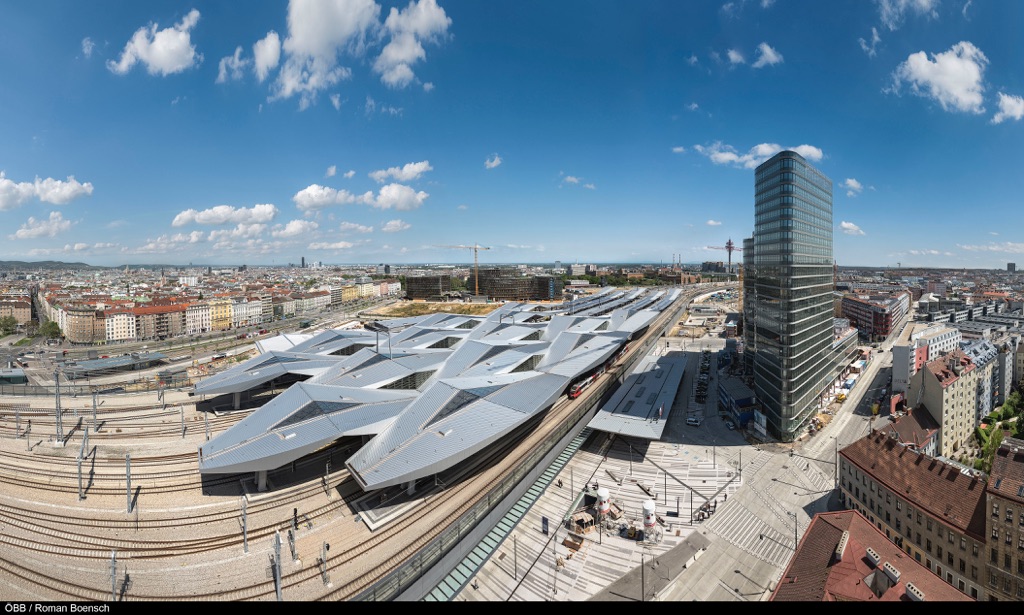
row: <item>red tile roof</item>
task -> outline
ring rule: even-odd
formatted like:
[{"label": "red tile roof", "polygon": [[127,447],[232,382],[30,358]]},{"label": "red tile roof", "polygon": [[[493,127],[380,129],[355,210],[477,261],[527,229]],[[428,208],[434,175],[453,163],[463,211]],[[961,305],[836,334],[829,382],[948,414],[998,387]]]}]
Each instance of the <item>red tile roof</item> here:
[{"label": "red tile roof", "polygon": [[877,430],[840,450],[839,454],[890,491],[897,494],[917,508],[928,511],[930,515],[957,531],[972,536],[981,542],[985,541],[985,482],[974,476],[961,473],[958,467],[950,465],[905,446],[881,431]]},{"label": "red tile roof", "polygon": [[[790,563],[771,596],[770,601],[913,601],[906,586],[911,582],[926,602],[969,601],[974,600],[947,584],[892,543],[859,512],[849,510],[815,515]],[[895,581],[884,571],[887,563],[898,576]],[[879,557],[876,563],[868,553],[869,547]],[[847,540],[840,552],[844,534]]]}]

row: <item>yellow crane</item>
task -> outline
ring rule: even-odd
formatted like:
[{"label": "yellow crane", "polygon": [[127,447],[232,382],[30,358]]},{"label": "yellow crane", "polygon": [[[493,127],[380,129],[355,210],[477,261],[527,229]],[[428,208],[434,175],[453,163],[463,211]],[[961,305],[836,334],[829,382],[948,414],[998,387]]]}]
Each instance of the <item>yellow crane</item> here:
[{"label": "yellow crane", "polygon": [[473,250],[474,258],[475,293],[475,295],[479,296],[479,288],[478,253],[479,250],[490,250],[491,248],[478,245],[477,243],[472,245],[439,245],[434,247],[457,249],[469,249]]}]

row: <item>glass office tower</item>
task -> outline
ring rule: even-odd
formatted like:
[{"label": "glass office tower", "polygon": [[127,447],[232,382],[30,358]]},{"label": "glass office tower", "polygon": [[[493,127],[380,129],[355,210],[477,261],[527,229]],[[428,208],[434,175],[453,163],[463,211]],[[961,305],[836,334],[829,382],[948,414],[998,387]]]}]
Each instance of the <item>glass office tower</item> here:
[{"label": "glass office tower", "polygon": [[832,182],[794,151],[781,151],[755,169],[755,224],[753,237],[744,241],[744,300],[745,358],[752,369],[754,390],[764,410],[767,433],[782,441],[793,441],[816,412],[821,395],[834,378],[833,325],[833,245]]}]

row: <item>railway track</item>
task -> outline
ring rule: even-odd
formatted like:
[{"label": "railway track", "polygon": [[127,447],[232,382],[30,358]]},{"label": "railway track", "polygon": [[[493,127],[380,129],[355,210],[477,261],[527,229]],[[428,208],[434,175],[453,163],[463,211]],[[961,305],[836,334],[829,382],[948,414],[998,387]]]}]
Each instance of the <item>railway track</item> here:
[{"label": "railway track", "polygon": [[[373,530],[360,520],[360,501],[367,496],[344,468],[343,459],[357,448],[357,440],[341,442],[269,474],[273,489],[259,494],[247,486],[252,476],[202,477],[199,472],[195,448],[206,425],[186,422],[190,436],[182,439],[180,411],[176,405],[142,404],[97,408],[97,421],[104,429],[89,432],[90,446],[82,470],[91,477],[83,500],[79,500],[77,429],[63,449],[36,446],[26,451],[25,439],[15,440],[14,402],[0,408],[0,594],[9,599],[106,601],[114,591],[119,599],[138,601],[276,601],[279,590],[285,600],[353,600],[421,552],[490,493],[509,471],[555,432],[568,430],[579,406],[600,388],[593,387],[572,403],[564,398],[500,445],[485,451],[444,477],[443,485],[421,486],[405,513]],[[53,410],[18,409],[22,432],[31,419],[31,435],[55,430]],[[139,495],[133,512],[128,513],[124,453],[131,451],[132,489]],[[237,422],[245,412],[209,418],[211,432],[218,432]],[[84,425],[91,423],[92,407],[78,411]],[[276,552],[282,535],[290,537],[280,556]],[[324,562],[318,557],[327,542],[331,547]],[[120,565],[112,574],[110,560],[114,552]],[[280,567],[280,586],[275,582],[272,565]],[[618,368],[600,378],[614,378]]]}]

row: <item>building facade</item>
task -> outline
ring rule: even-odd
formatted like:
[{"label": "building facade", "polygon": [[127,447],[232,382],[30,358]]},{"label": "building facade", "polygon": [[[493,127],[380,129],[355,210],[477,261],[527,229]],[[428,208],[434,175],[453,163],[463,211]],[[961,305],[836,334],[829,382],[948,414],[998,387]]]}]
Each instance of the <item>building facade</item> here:
[{"label": "building facade", "polygon": [[979,600],[988,599],[985,565],[986,538],[984,481],[976,475],[962,472],[960,467],[929,456],[880,431],[875,431],[839,451],[840,498],[845,506],[862,514],[908,555],[964,594]]},{"label": "building facade", "polygon": [[916,409],[923,405],[940,426],[938,446],[938,455],[953,458],[962,447],[968,443],[977,424],[977,391],[980,373],[969,357],[958,349],[924,365],[911,381],[907,395],[907,406]]},{"label": "building facade", "polygon": [[1005,438],[996,452],[986,489],[987,503],[987,524],[988,550],[985,563],[985,581],[990,600],[1024,601],[1024,439]]},{"label": "building facade", "polygon": [[744,330],[751,333],[746,353],[751,351],[754,389],[763,410],[766,432],[780,440],[792,442],[815,415],[822,391],[828,387],[833,376],[833,251],[832,182],[794,151],[781,151],[755,169],[755,222],[750,254],[744,241],[745,306],[754,303],[754,309],[744,315]]}]

